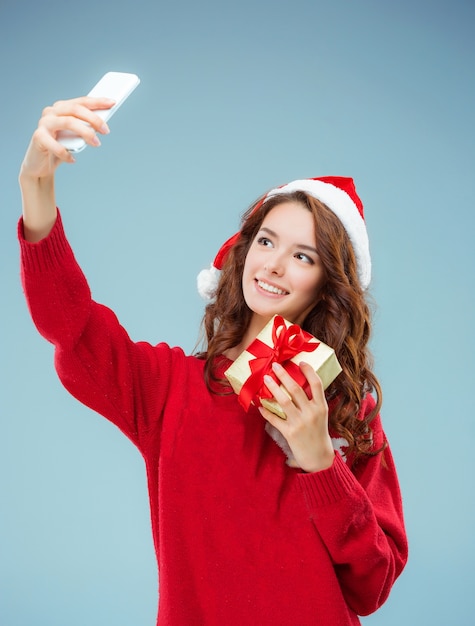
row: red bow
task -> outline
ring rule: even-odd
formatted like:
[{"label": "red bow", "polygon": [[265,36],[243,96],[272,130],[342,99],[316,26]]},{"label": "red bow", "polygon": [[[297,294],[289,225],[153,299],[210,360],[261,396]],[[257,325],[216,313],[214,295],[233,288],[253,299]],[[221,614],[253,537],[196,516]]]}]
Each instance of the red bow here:
[{"label": "red bow", "polygon": [[272,331],[272,347],[256,338],[246,350],[256,358],[249,361],[251,373],[241,388],[238,399],[243,408],[247,411],[251,403],[260,404],[260,398],[272,398],[273,396],[263,382],[264,375],[270,375],[276,382],[280,384],[272,369],[272,363],[276,362],[282,365],[298,384],[305,387],[306,379],[298,366],[289,360],[301,352],[312,352],[319,346],[319,342],[312,341],[314,337],[295,324],[291,324],[288,329],[282,316],[275,316]]}]

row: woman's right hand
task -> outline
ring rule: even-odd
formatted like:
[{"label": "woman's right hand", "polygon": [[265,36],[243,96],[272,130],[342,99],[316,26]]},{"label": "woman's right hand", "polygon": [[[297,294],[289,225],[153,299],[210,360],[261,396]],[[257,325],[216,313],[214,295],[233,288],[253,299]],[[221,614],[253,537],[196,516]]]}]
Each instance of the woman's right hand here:
[{"label": "woman's right hand", "polygon": [[74,163],[74,157],[57,139],[59,132],[64,130],[71,131],[83,138],[88,145],[95,146],[101,145],[95,133],[106,134],[110,131],[107,125],[94,111],[111,108],[115,102],[104,98],[93,98],[86,96],[68,100],[60,101],[44,109],[37,128],[34,132],[21,166],[20,179],[42,179],[54,176],[55,170],[61,162]]},{"label": "woman's right hand", "polygon": [[20,171],[19,181],[22,195],[23,211],[23,232],[26,239],[31,242],[37,242],[46,237],[53,227],[57,216],[54,188],[54,174],[59,164],[63,162],[74,163],[74,157],[57,139],[60,131],[71,131],[81,137],[91,146],[101,145],[95,133],[108,134],[109,128],[95,111],[109,109],[114,105],[114,101],[103,98],[93,98],[86,96],[69,100],[59,101],[44,110],[26,152]]}]

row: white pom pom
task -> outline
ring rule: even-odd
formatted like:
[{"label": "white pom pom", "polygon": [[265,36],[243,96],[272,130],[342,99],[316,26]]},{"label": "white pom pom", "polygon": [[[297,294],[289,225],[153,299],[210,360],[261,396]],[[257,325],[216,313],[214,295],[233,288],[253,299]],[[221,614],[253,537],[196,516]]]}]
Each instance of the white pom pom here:
[{"label": "white pom pom", "polygon": [[200,272],[197,277],[197,285],[198,291],[201,297],[206,300],[211,301],[214,299],[218,285],[221,271],[212,265],[211,265],[209,269],[205,269]]}]

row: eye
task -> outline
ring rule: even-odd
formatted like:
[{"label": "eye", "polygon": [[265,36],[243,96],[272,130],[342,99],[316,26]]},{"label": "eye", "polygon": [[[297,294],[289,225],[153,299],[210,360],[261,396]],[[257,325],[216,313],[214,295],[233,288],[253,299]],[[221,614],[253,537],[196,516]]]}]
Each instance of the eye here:
[{"label": "eye", "polygon": [[262,236],[257,239],[257,243],[260,245],[267,247],[271,247],[273,245],[271,240],[268,237]]},{"label": "eye", "polygon": [[313,265],[315,262],[310,256],[302,252],[299,252],[295,254],[295,258],[302,260],[302,261],[311,265]]}]

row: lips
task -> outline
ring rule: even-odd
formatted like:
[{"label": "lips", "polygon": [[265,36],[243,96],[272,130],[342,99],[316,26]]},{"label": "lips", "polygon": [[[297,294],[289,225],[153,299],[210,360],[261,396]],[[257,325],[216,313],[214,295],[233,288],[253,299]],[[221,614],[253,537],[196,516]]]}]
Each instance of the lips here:
[{"label": "lips", "polygon": [[260,289],[270,294],[277,295],[288,295],[289,292],[281,288],[262,280],[256,279],[257,284]]}]

